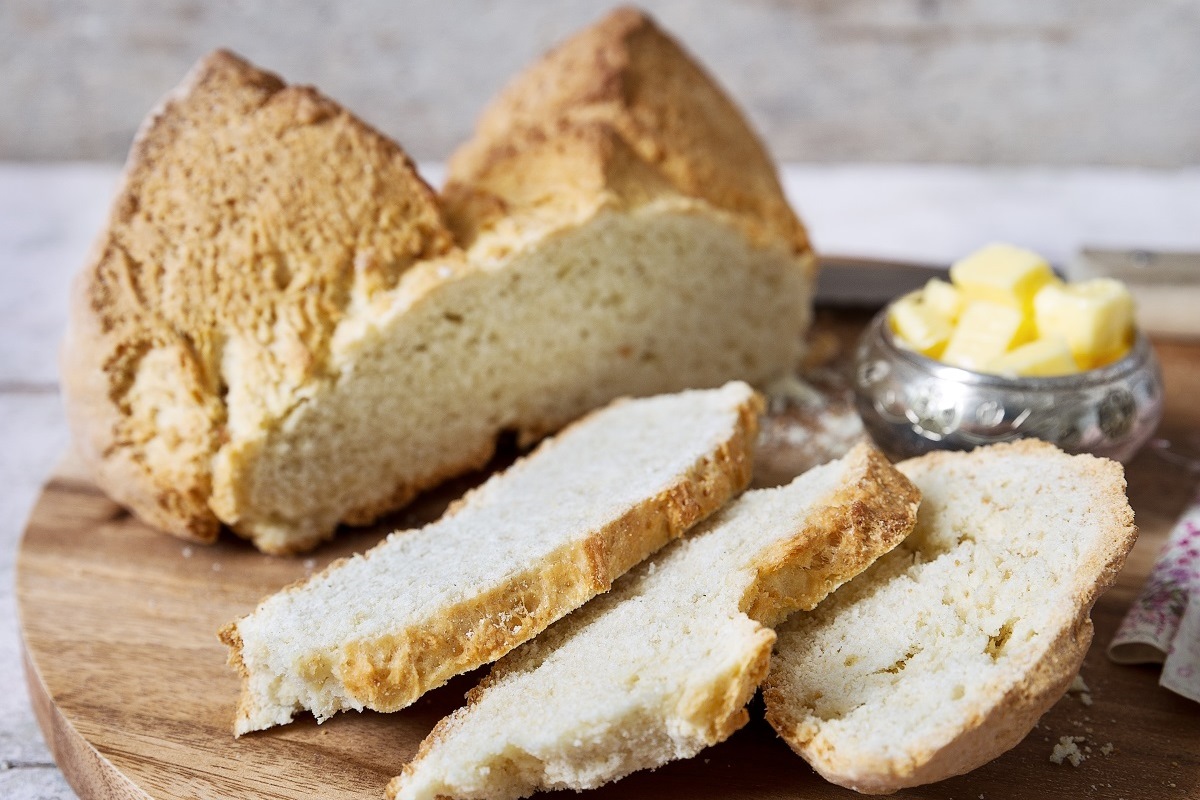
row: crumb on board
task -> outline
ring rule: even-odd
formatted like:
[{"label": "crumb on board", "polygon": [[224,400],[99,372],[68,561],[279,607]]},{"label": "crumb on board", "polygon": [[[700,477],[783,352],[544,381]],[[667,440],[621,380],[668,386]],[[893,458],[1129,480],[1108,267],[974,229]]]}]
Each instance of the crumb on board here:
[{"label": "crumb on board", "polygon": [[195,552],[191,546],[184,546],[181,550],[182,557],[186,559],[187,558],[191,558]]},{"label": "crumb on board", "polygon": [[1089,688],[1083,678],[1081,674],[1077,674],[1074,679],[1068,690],[1068,694],[1078,694],[1081,703],[1085,706],[1091,706],[1094,702]]},{"label": "crumb on board", "polygon": [[1055,745],[1050,756],[1050,761],[1056,764],[1061,764],[1066,760],[1074,767],[1078,767],[1086,757],[1079,747],[1077,743],[1086,741],[1085,737],[1079,736],[1062,736]]}]

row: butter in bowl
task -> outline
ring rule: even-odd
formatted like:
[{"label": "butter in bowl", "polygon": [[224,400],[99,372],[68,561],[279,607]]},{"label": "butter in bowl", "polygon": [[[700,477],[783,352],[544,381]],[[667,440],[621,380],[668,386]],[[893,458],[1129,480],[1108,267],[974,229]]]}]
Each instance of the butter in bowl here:
[{"label": "butter in bowl", "polygon": [[1087,452],[1126,461],[1151,437],[1162,415],[1162,379],[1157,360],[1147,338],[1135,327],[1133,301],[1121,282],[1103,278],[1071,284],[1059,281],[1043,258],[1027,250],[1002,244],[988,246],[954,264],[949,283],[934,278],[924,288],[897,299],[877,315],[864,334],[858,347],[855,382],[857,404],[865,426],[877,443],[894,458],[906,458],[939,449],[965,450],[984,444],[1029,437],[1046,440],[1071,453]]}]

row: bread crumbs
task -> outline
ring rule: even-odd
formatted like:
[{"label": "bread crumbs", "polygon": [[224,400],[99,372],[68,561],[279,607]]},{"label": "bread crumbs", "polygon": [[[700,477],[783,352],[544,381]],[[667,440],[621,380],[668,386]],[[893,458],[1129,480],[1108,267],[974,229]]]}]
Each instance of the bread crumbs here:
[{"label": "bread crumbs", "polygon": [[1068,693],[1073,694],[1078,694],[1081,703],[1085,706],[1092,706],[1093,700],[1090,691],[1081,674],[1077,674],[1072,683],[1068,689]]},{"label": "bread crumbs", "polygon": [[1085,737],[1079,736],[1062,736],[1054,747],[1049,760],[1057,765],[1067,761],[1074,767],[1078,767],[1086,757],[1079,748],[1077,743],[1085,741]]}]

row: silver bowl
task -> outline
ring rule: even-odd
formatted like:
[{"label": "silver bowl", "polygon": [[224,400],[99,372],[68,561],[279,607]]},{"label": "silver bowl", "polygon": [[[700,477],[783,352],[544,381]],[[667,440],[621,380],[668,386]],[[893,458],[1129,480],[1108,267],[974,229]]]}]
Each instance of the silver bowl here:
[{"label": "silver bowl", "polygon": [[897,343],[886,320],[886,308],[874,318],[860,339],[856,356],[855,389],[858,409],[865,427],[877,443],[891,458],[906,458],[941,449],[966,450],[982,445],[1028,437],[1046,440],[1071,453],[1086,452],[1126,462],[1151,437],[1163,414],[1162,374],[1152,346],[1140,332],[1127,356],[1111,364],[1073,375],[1031,378],[1008,378],[954,367],[905,349]]}]

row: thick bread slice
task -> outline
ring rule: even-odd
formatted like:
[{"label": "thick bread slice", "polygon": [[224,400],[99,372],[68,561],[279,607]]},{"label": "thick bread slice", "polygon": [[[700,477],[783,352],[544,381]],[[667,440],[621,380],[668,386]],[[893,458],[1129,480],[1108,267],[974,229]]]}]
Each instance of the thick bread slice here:
[{"label": "thick bread slice", "polygon": [[1137,535],[1120,464],[1088,456],[1067,456],[1049,444],[1031,440],[960,453],[935,453],[898,465],[924,494],[915,531],[909,539],[811,613],[799,614],[781,627],[765,691],[768,721],[825,778],[863,793],[885,793],[965,773],[1015,746],[1068,687],[1080,667],[1093,635],[1089,612],[1098,595],[1113,581]]},{"label": "thick bread slice", "polygon": [[234,729],[239,734],[289,722],[297,711],[309,708],[320,721],[343,709],[398,710],[455,675],[493,661],[610,586],[613,580],[726,502],[749,483],[760,398],[744,383],[731,383],[722,388],[620,402],[588,416],[464,497],[440,520],[421,529],[396,533],[368,552],[340,562],[300,584],[266,599],[255,612],[225,627],[220,636],[232,649],[230,661],[246,679]]},{"label": "thick bread slice", "polygon": [[745,708],[765,674],[774,637],[769,627],[797,608],[809,608],[903,539],[915,522],[918,493],[883,457],[862,444],[841,460],[812,470],[785,487],[750,492],[728,506],[687,539],[669,547],[619,581],[611,593],[598,598],[504,659],[468,697],[468,705],[441,721],[422,744],[416,757],[388,787],[388,797],[412,800],[438,798],[517,798],[541,789],[592,788],[632,772],[690,756],[728,737],[749,719]]},{"label": "thick bread slice", "polygon": [[763,384],[794,366],[809,321],[814,260],[803,229],[786,203],[771,161],[734,106],[681,49],[641,14],[621,10],[567,43],[512,85],[452,166],[447,192],[436,202],[397,147],[309,89],[289,87],[224,53],[208,58],[140,135],[99,253],[80,279],[64,358],[65,394],[73,425],[104,488],[146,520],[180,535],[211,541],[222,522],[269,553],[300,552],[332,534],[338,523],[364,524],[447,478],[484,465],[505,430],[529,443],[616,397],[720,386],[732,378]]}]

